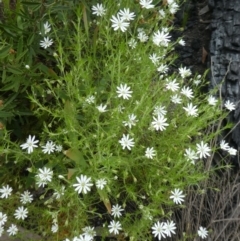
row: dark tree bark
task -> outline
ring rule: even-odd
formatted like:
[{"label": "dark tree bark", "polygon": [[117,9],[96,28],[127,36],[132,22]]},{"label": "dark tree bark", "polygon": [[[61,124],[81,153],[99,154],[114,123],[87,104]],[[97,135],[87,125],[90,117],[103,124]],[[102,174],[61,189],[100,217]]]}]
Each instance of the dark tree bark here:
[{"label": "dark tree bark", "polygon": [[219,97],[222,98],[223,103],[228,100],[234,103],[237,108],[229,114],[229,119],[236,124],[227,138],[235,145],[236,148],[240,147],[240,125],[237,123],[240,122],[240,47],[240,0],[208,0],[209,7],[212,9],[212,17],[211,26],[212,34],[210,44],[210,67],[211,71],[210,78],[210,88],[219,88]]}]

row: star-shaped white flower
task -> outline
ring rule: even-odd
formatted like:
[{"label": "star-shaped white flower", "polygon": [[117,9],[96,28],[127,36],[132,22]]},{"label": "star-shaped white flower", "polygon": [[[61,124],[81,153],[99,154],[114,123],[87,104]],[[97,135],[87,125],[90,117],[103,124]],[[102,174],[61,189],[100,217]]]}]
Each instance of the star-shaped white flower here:
[{"label": "star-shaped white flower", "polygon": [[236,108],[235,104],[231,102],[228,100],[227,100],[224,105],[229,111],[235,110]]},{"label": "star-shaped white flower", "polygon": [[171,194],[170,199],[173,199],[173,202],[176,204],[181,204],[184,200],[183,198],[186,196],[182,194],[184,192],[179,189],[174,189],[174,191],[171,191],[172,195]]},{"label": "star-shaped white flower", "polygon": [[162,131],[166,129],[166,126],[169,126],[169,124],[165,122],[167,121],[166,117],[165,119],[164,116],[160,115],[157,115],[157,117],[153,116],[153,120],[154,119],[151,124],[152,124],[153,128],[158,131],[158,130]]},{"label": "star-shaped white flower", "polygon": [[93,186],[93,184],[91,182],[91,178],[84,175],[80,175],[80,177],[76,177],[78,183],[74,184],[73,183],[73,187],[75,187],[75,192],[76,190],[79,194],[81,193],[85,194],[89,192],[91,190],[91,186]]},{"label": "star-shaped white flower", "polygon": [[140,0],[140,4],[142,7],[143,8],[149,9],[154,8],[154,5],[152,4],[153,0]]},{"label": "star-shaped white flower", "polygon": [[135,144],[133,137],[132,139],[129,138],[129,134],[125,135],[124,133],[123,136],[119,142],[122,146],[122,150],[123,149],[127,148],[128,150],[132,150],[131,149]]},{"label": "star-shaped white flower", "polygon": [[118,218],[123,215],[122,214],[121,212],[125,210],[119,205],[117,204],[112,206],[111,215],[115,217],[114,218],[118,217]]},{"label": "star-shaped white flower", "polygon": [[13,189],[8,185],[4,186],[0,189],[1,196],[0,197],[1,198],[6,198],[7,199],[10,195],[11,197],[12,191]]},{"label": "star-shaped white flower", "polygon": [[153,233],[154,237],[158,237],[158,238],[160,241],[163,236],[163,238],[167,237],[164,235],[166,235],[165,228],[165,223],[163,222],[160,223],[159,221],[156,223],[151,227],[153,231],[152,230],[152,235]]},{"label": "star-shaped white flower", "polygon": [[198,231],[199,238],[200,237],[204,239],[208,236],[208,230],[207,232],[206,228],[200,226],[199,230]]},{"label": "star-shaped white flower", "polygon": [[153,34],[153,43],[158,46],[168,46],[168,44],[170,41],[171,36],[167,35],[169,34],[164,32],[165,31],[159,31],[159,30]]},{"label": "star-shaped white flower", "polygon": [[129,88],[126,84],[122,85],[124,84],[119,84],[121,85],[117,87],[117,91],[116,91],[118,95],[118,97],[122,97],[124,99],[129,99],[131,97],[132,91],[130,90],[130,86]]},{"label": "star-shaped white flower", "polygon": [[35,144],[39,142],[39,140],[35,140],[35,136],[32,136],[32,138],[30,134],[28,138],[27,137],[27,142],[19,146],[23,149],[27,149],[28,153],[29,154],[33,152],[33,148],[37,147],[39,147]]},{"label": "star-shaped white flower", "polygon": [[15,211],[14,215],[16,219],[20,219],[25,220],[23,219],[27,218],[28,211],[26,207],[25,209],[22,205],[21,207],[17,208]]},{"label": "star-shaped white flower", "polygon": [[130,21],[134,19],[135,15],[132,11],[131,13],[130,11],[127,7],[127,10],[125,7],[124,9],[119,11],[119,13],[118,13],[121,18],[126,21]]},{"label": "star-shaped white flower", "polygon": [[49,47],[53,44],[53,40],[51,39],[48,38],[50,37],[44,37],[44,39],[40,41],[40,46],[45,49]]},{"label": "star-shaped white flower", "polygon": [[208,144],[203,142],[202,140],[200,143],[196,145],[197,147],[197,155],[198,153],[200,158],[204,158],[208,156],[210,156],[210,152],[211,150],[208,145]]},{"label": "star-shaped white flower", "polygon": [[153,157],[156,156],[156,152],[153,147],[150,148],[148,147],[145,152],[145,156],[150,159],[151,159],[155,158]]},{"label": "star-shaped white flower", "polygon": [[93,6],[92,7],[92,14],[95,15],[100,16],[104,16],[106,14],[106,10],[103,6],[102,4],[97,3],[97,5]]},{"label": "star-shaped white flower", "polygon": [[186,107],[184,107],[182,108],[186,111],[187,115],[187,116],[191,116],[196,117],[198,116],[198,110],[196,106],[192,106],[194,105],[192,103],[188,103]]},{"label": "star-shaped white flower", "polygon": [[179,69],[179,73],[182,78],[185,78],[190,76],[191,75],[191,71],[185,67],[180,67]]},{"label": "star-shaped white flower", "polygon": [[181,91],[181,94],[185,95],[186,97],[190,99],[193,98],[193,92],[191,88],[187,87],[184,86]]},{"label": "star-shaped white flower", "polygon": [[119,230],[122,230],[121,223],[118,221],[114,221],[114,220],[110,222],[110,225],[108,225],[109,231],[111,233],[116,234],[114,235],[119,234]]},{"label": "star-shaped white flower", "polygon": [[115,31],[119,30],[119,29],[123,32],[125,32],[127,29],[129,25],[129,22],[125,22],[125,20],[118,15],[116,16],[111,16],[113,17],[109,20],[112,22],[112,27],[114,30]]}]

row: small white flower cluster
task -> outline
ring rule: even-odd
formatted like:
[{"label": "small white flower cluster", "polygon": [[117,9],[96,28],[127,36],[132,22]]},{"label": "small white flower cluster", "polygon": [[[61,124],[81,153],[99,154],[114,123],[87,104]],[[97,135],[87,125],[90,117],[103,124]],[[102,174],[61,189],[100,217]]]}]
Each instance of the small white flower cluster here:
[{"label": "small white flower cluster", "polygon": [[161,222],[157,221],[152,227],[152,235],[153,233],[154,237],[158,237],[159,240],[161,240],[161,238],[171,237],[173,233],[174,235],[175,233],[176,225],[173,221]]},{"label": "small white flower cluster", "polygon": [[[48,37],[44,37],[43,40],[40,41],[40,46],[45,49],[46,49],[52,45],[53,44],[53,40],[51,39],[47,36]],[[47,22],[43,24],[43,34],[45,35],[51,31],[51,25]]]},{"label": "small white flower cluster", "polygon": [[229,142],[228,144],[225,140],[222,140],[220,143],[220,148],[225,151],[227,151],[229,155],[234,156],[238,155],[237,154],[237,149],[234,148],[229,146]]},{"label": "small white flower cluster", "polygon": [[[73,241],[90,241],[94,240],[94,236],[96,236],[96,232],[94,228],[95,227],[87,226],[82,229],[83,233],[80,235],[79,236],[75,236],[72,240]],[[69,241],[71,240],[67,238],[63,241]]]},{"label": "small white flower cluster", "polygon": [[195,161],[200,158],[205,158],[209,156],[210,156],[210,152],[211,150],[208,144],[201,141],[200,143],[196,144],[196,151],[190,148],[185,149],[185,153],[184,154],[185,158],[193,164],[195,164]]},{"label": "small white flower cluster", "polygon": [[179,6],[176,2],[175,0],[167,0],[169,12],[172,14],[175,14],[179,8]]},{"label": "small white flower cluster", "polygon": [[[18,220],[25,220],[28,216],[28,209],[23,206],[19,206],[14,212],[13,216]],[[20,202],[24,205],[25,205],[32,202],[33,198],[32,194],[28,191],[24,191],[20,196]],[[4,186],[0,189],[1,196],[0,197],[0,198],[4,198],[7,199],[11,196],[12,192],[12,188],[8,185]],[[1,237],[4,231],[4,226],[6,223],[8,219],[8,217],[5,213],[1,212],[0,213],[0,237]],[[16,225],[15,224],[11,224],[6,231],[7,232],[9,236],[13,236],[17,234],[18,233],[18,229]]]},{"label": "small white flower cluster", "polygon": [[[23,149],[27,149],[28,154],[32,153],[34,148],[38,147],[37,142],[38,144],[39,140],[35,140],[35,136],[28,135],[30,136],[27,139],[26,143],[20,145],[21,148]],[[57,145],[55,144],[51,141],[47,141],[46,145],[42,146],[42,152],[45,154],[50,154],[54,152],[55,151],[60,152],[62,151],[62,147],[61,145]]]}]

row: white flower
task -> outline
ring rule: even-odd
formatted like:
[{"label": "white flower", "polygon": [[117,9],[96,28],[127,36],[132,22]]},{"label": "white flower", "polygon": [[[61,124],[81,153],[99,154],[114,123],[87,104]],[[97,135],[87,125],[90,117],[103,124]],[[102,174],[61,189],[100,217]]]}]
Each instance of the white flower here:
[{"label": "white flower", "polygon": [[151,227],[153,231],[152,230],[152,235],[153,233],[154,237],[158,237],[158,238],[160,241],[163,236],[163,238],[167,237],[164,235],[166,235],[165,230],[165,223],[163,222],[160,223],[159,221],[156,223]]},{"label": "white flower", "polygon": [[187,159],[187,161],[189,161],[193,164],[195,164],[195,160],[199,159],[198,158],[197,153],[193,150],[190,148],[189,148],[185,150],[185,154],[184,155]]},{"label": "white flower", "polygon": [[197,117],[198,115],[197,111],[198,111],[197,107],[195,105],[194,107],[192,103],[188,103],[187,106],[188,107],[183,107],[183,109],[187,112],[187,116],[192,116]]},{"label": "white flower", "polygon": [[179,7],[178,4],[176,4],[175,2],[169,5],[169,10],[171,14],[175,14],[177,11]]},{"label": "white flower", "polygon": [[231,147],[227,150],[230,155],[235,156],[237,154],[237,150],[234,148]]},{"label": "white flower", "polygon": [[152,1],[154,0],[140,0],[140,4],[142,7],[143,8],[149,9],[154,8],[154,5],[150,3],[154,2]]},{"label": "white flower", "polygon": [[17,209],[15,211],[14,215],[16,219],[20,219],[25,220],[23,219],[27,218],[28,211],[27,208],[25,208],[22,206]]},{"label": "white flower", "polygon": [[161,19],[165,18],[166,14],[164,10],[162,8],[161,10],[160,8],[159,13],[160,17],[159,15],[160,19]]},{"label": "white flower", "polygon": [[159,63],[160,57],[155,54],[157,53],[154,53],[150,55],[149,58],[155,66],[156,65]]},{"label": "white flower", "polygon": [[142,32],[139,32],[137,36],[137,37],[140,41],[141,42],[146,42],[148,39],[148,35],[147,37],[146,33]]},{"label": "white flower", "polygon": [[104,188],[107,183],[107,181],[103,178],[99,179],[96,181],[96,187],[101,190]]},{"label": "white flower", "polygon": [[211,150],[208,145],[209,144],[203,143],[203,141],[200,142],[200,143],[196,145],[197,147],[197,154],[199,154],[199,157],[202,158],[202,157],[205,158],[206,156],[210,156],[210,153],[209,153]]},{"label": "white flower", "polygon": [[224,106],[229,110],[231,111],[236,109],[234,108],[236,108],[234,103],[233,103],[228,100],[226,101]]},{"label": "white flower", "polygon": [[176,204],[181,204],[184,200],[183,198],[186,196],[182,194],[183,192],[179,189],[174,189],[174,191],[171,191],[172,195],[171,194],[170,199],[173,199],[173,202]]},{"label": "white flower", "polygon": [[186,97],[190,99],[193,98],[193,92],[191,88],[187,87],[184,86],[181,91],[181,94],[185,95]]},{"label": "white flower", "polygon": [[207,229],[200,226],[199,230],[198,231],[199,238],[200,237],[204,239],[208,236],[208,231],[206,230]]},{"label": "white flower", "polygon": [[91,95],[89,96],[84,100],[89,104],[93,104],[95,101],[95,96],[93,95]]},{"label": "white flower", "polygon": [[179,73],[183,79],[184,78],[189,77],[191,75],[191,71],[185,67],[182,68],[181,66],[179,69]]},{"label": "white flower", "polygon": [[46,145],[44,146],[42,146],[42,152],[46,154],[46,153],[49,154],[50,154],[55,151],[55,144],[51,141],[47,141]]},{"label": "white flower", "polygon": [[181,46],[185,46],[186,44],[184,40],[182,39],[178,42]]},{"label": "white flower", "polygon": [[92,241],[93,237],[90,237],[92,236],[81,234],[83,235],[78,236],[80,237],[76,237],[72,240],[75,241]]},{"label": "white flower", "polygon": [[158,46],[168,46],[168,42],[170,42],[170,40],[171,39],[168,39],[172,37],[167,34],[169,33],[166,33],[163,31],[160,32],[159,30],[153,34],[153,40],[154,44],[156,44]]},{"label": "white flower", "polygon": [[118,14],[120,15],[123,20],[130,21],[134,19],[135,15],[133,12],[129,12],[131,11],[127,8],[128,9],[124,8],[123,10],[120,10]]},{"label": "white flower", "polygon": [[117,204],[112,206],[111,215],[115,217],[114,218],[118,217],[118,218],[123,215],[120,213],[125,210],[119,205]]},{"label": "white flower", "polygon": [[156,152],[153,148],[153,147],[150,148],[148,147],[145,152],[145,156],[150,159],[153,159],[154,156],[156,156]]},{"label": "white flower", "polygon": [[175,234],[175,231],[174,231],[176,228],[175,224],[176,225],[172,220],[171,222],[167,221],[164,226],[166,235],[170,237],[171,237],[171,233]]},{"label": "white flower", "polygon": [[1,198],[6,198],[7,199],[10,195],[11,197],[11,193],[13,189],[8,185],[4,186],[0,189],[1,196],[0,197]]},{"label": "white flower", "polygon": [[109,231],[110,233],[114,233],[115,235],[118,234],[119,234],[119,230],[123,230],[122,229],[121,225],[119,221],[114,221],[114,220],[110,222],[110,225],[108,225]]},{"label": "white flower", "polygon": [[123,121],[124,126],[128,126],[131,130],[132,126],[135,126],[137,124],[135,123],[139,121],[136,119],[136,115],[132,114],[130,115],[128,115],[128,120],[127,121]]},{"label": "white flower", "polygon": [[122,149],[128,148],[126,149],[130,150],[131,150],[131,149],[134,145],[135,143],[133,138],[131,139],[129,138],[129,134],[125,135],[124,133],[123,136],[121,140],[119,140],[119,142],[122,146]]},{"label": "white flower", "polygon": [[222,140],[220,143],[220,148],[223,150],[228,151],[228,150],[230,147],[228,143],[226,142],[224,141],[226,140]]},{"label": "white flower", "polygon": [[53,44],[53,40],[51,39],[48,38],[50,37],[45,37],[43,38],[45,39],[40,41],[40,46],[45,49],[49,47]]},{"label": "white flower", "polygon": [[181,97],[178,97],[180,96],[176,94],[176,95],[171,96],[171,101],[176,104],[180,104],[182,101]]},{"label": "white flower", "polygon": [[8,229],[7,231],[9,234],[9,236],[16,235],[18,231],[18,229],[16,225],[12,224],[11,225]]},{"label": "white flower", "polygon": [[95,15],[100,16],[104,16],[106,12],[106,10],[103,6],[102,4],[97,3],[97,5],[96,6],[92,6],[92,14]]},{"label": "white flower", "polygon": [[61,186],[61,188],[57,190],[55,190],[54,194],[53,192],[53,197],[56,199],[60,199],[63,195],[64,197],[65,191],[65,186]]},{"label": "white flower", "polygon": [[80,177],[76,177],[78,183],[77,184],[73,184],[73,187],[75,187],[75,192],[76,190],[79,194],[81,193],[85,194],[91,190],[91,186],[93,186],[93,184],[91,182],[91,178],[84,175],[80,175]]},{"label": "white flower", "polygon": [[0,213],[0,228],[2,225],[3,227],[6,222],[7,220],[7,215],[1,212]]},{"label": "white flower", "polygon": [[45,22],[43,26],[44,28],[44,34],[46,34],[51,31],[51,26],[48,22],[47,20],[46,24]]},{"label": "white flower", "polygon": [[57,145],[56,144],[55,149],[57,152],[61,152],[63,148],[62,145]]},{"label": "white flower", "polygon": [[96,237],[96,232],[94,228],[94,227],[87,226],[83,228],[82,229],[83,233],[84,231],[83,235],[84,235],[87,236],[85,235],[89,236],[93,238],[95,235]]},{"label": "white flower", "polygon": [[164,106],[158,105],[160,106],[155,106],[154,109],[153,114],[156,115],[160,115],[165,116],[167,112],[166,109],[166,107]]},{"label": "white flower", "polygon": [[130,90],[130,86],[129,88],[126,84],[122,85],[124,84],[119,84],[121,85],[117,87],[117,91],[116,91],[118,95],[118,97],[122,97],[124,99],[129,99],[131,96],[132,91]]},{"label": "white flower", "polygon": [[209,104],[210,105],[215,106],[217,102],[217,100],[214,96],[210,95],[211,96],[208,96],[207,100]]},{"label": "white flower", "polygon": [[125,32],[126,31],[128,26],[129,26],[129,22],[125,22],[124,18],[123,20],[118,14],[117,17],[113,16],[112,17],[110,20],[112,23],[112,27],[114,30],[115,31],[119,29],[123,32]]},{"label": "white flower", "polygon": [[165,116],[159,115],[156,117],[153,116],[154,121],[151,122],[153,123],[151,123],[154,129],[158,131],[159,130],[163,131],[164,130],[167,128],[165,127],[170,125],[167,123],[166,124],[167,119],[165,118],[163,117]]},{"label": "white flower", "polygon": [[164,73],[168,73],[167,72],[169,69],[167,65],[161,64],[157,69],[158,72],[166,74]]},{"label": "white flower", "polygon": [[26,69],[30,69],[30,66],[29,65],[25,65],[25,67]]},{"label": "white flower", "polygon": [[107,109],[106,111],[107,105],[104,105],[102,104],[96,107],[100,113],[103,113],[107,111]]},{"label": "white flower", "polygon": [[136,48],[137,45],[137,41],[133,38],[131,39],[130,39],[128,43],[129,47],[133,48],[132,49]]},{"label": "white flower", "polygon": [[58,230],[58,224],[57,223],[53,223],[51,229],[52,233],[56,233]]},{"label": "white flower", "polygon": [[39,168],[38,173],[36,176],[41,180],[45,182],[51,182],[53,175],[53,171],[49,168],[44,167],[43,169]]},{"label": "white flower", "polygon": [[30,134],[26,142],[27,143],[25,143],[19,146],[23,149],[27,149],[28,153],[29,154],[33,152],[33,148],[38,146],[35,144],[39,142],[39,140],[35,140],[35,136],[32,136],[32,138]]},{"label": "white flower", "polygon": [[193,81],[194,85],[198,86],[201,82],[201,80],[200,79],[196,79]]},{"label": "white flower", "polygon": [[178,90],[179,88],[179,83],[176,83],[176,79],[172,80],[174,81],[170,81],[168,82],[167,80],[166,89],[170,90],[174,92]]}]

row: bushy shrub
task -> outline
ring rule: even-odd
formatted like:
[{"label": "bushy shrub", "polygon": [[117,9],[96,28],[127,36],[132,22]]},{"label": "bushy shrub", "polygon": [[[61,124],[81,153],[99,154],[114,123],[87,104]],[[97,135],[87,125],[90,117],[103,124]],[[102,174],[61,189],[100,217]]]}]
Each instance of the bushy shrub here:
[{"label": "bushy shrub", "polygon": [[[15,11],[8,13],[8,17],[14,15],[13,19],[5,18],[1,24],[1,48],[0,52],[2,77],[1,84],[1,92],[4,97],[1,114],[4,124],[13,121],[18,124],[17,128],[2,128],[1,167],[0,173],[1,179],[0,230],[6,230],[9,235],[17,235],[16,225],[31,229],[50,240],[91,240],[94,236],[124,238],[132,240],[152,240],[154,236],[159,239],[174,236],[178,228],[171,214],[178,208],[184,208],[185,189],[190,186],[197,188],[198,183],[206,179],[210,173],[204,170],[204,162],[213,155],[216,148],[215,138],[220,131],[218,124],[226,115],[222,110],[222,103],[212,96],[201,94],[198,87],[205,84],[203,76],[192,76],[191,71],[183,66],[174,68],[173,63],[175,58],[174,45],[185,43],[182,39],[172,40],[171,35],[172,25],[170,20],[180,4],[176,1],[123,1],[118,2],[108,1],[102,3],[79,1],[65,1],[22,2]],[[203,237],[208,235],[206,229],[201,226],[198,234]],[[9,223],[4,221],[5,214]],[[190,235],[197,235],[197,230]]]}]

